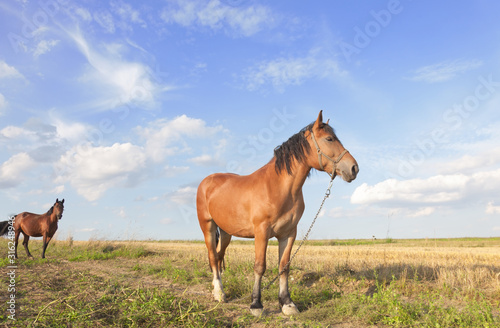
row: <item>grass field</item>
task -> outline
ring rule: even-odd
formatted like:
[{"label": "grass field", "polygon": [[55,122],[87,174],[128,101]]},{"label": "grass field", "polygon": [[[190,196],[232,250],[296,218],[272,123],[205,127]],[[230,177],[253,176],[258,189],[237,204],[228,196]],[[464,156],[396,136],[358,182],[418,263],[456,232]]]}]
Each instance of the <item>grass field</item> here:
[{"label": "grass field", "polygon": [[[45,260],[41,260],[41,240],[30,240],[30,250],[36,259],[27,259],[21,244],[15,270],[15,321],[8,317],[9,283],[11,270],[7,258],[8,239],[0,239],[1,301],[0,325],[11,327],[159,327],[167,326],[188,327],[438,327],[500,327],[500,238],[479,239],[466,238],[462,239],[404,240],[353,240],[313,241],[306,243],[292,263],[290,278],[290,292],[301,313],[293,317],[281,316],[277,298],[278,288],[276,284],[263,292],[264,315],[257,319],[249,313],[250,296],[253,280],[253,242],[234,241],[228,249],[223,281],[229,302],[220,304],[213,301],[211,295],[211,278],[204,242],[175,242],[133,241],[127,242],[93,241],[88,242],[54,241],[48,247]],[[277,242],[270,242],[264,285],[277,274]]]}]

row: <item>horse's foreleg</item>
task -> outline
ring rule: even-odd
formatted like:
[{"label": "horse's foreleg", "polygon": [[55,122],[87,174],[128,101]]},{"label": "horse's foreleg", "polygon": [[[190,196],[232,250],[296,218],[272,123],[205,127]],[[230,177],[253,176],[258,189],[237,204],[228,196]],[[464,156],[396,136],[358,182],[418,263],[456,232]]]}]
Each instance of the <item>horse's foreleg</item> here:
[{"label": "horse's foreleg", "polygon": [[200,224],[204,235],[206,246],[208,250],[209,263],[213,274],[213,279],[212,284],[214,288],[213,293],[215,300],[221,302],[226,302],[226,297],[224,293],[220,274],[218,264],[218,258],[216,240],[216,233],[217,225],[212,221],[207,221]]},{"label": "horse's foreleg", "polygon": [[268,239],[266,234],[258,235],[256,232],[255,241],[255,259],[254,270],[255,278],[252,295],[252,302],[250,307],[251,313],[255,316],[260,316],[263,311],[263,306],[261,300],[261,285],[262,277],[266,269],[266,252],[268,243]]},{"label": "horse's foreleg", "polygon": [[45,252],[48,245],[52,237],[47,236],[49,235],[44,235],[43,238],[43,245],[42,258],[45,258]]},{"label": "horse's foreleg", "polygon": [[16,228],[18,229],[15,229],[15,253],[14,253],[16,260],[18,257],[17,250],[19,238],[21,232],[20,228]]},{"label": "horse's foreleg", "polygon": [[218,254],[218,267],[219,273],[220,275],[225,267],[224,258],[226,249],[228,246],[231,240],[232,236],[227,233],[221,229],[220,230],[220,236],[217,254]]},{"label": "horse's foreleg", "polygon": [[23,232],[23,237],[24,235],[23,241],[23,245],[26,251],[28,257],[34,258],[33,257],[29,251],[28,246],[28,244],[30,236]]},{"label": "horse's foreleg", "polygon": [[289,265],[290,256],[293,245],[296,235],[296,229],[292,234],[286,238],[279,239],[279,272],[281,272],[285,267],[288,263],[288,265],[280,276],[279,293],[279,302],[282,309],[283,314],[287,315],[291,315],[298,314],[299,312],[296,306],[291,299],[288,288],[288,279],[290,264]]}]

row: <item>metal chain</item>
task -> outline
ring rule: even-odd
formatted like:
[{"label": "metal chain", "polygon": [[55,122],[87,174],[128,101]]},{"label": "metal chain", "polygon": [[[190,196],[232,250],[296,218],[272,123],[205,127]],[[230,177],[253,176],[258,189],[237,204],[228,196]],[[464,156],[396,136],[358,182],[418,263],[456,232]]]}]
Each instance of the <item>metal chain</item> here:
[{"label": "metal chain", "polygon": [[331,179],[328,187],[325,193],[325,195],[317,212],[309,228],[304,237],[286,265],[284,267],[273,280],[266,285],[262,290],[264,290],[270,287],[288,268],[290,264],[304,243],[308,238],[311,231],[319,215],[326,200],[330,195],[334,179],[336,175],[334,174]]}]

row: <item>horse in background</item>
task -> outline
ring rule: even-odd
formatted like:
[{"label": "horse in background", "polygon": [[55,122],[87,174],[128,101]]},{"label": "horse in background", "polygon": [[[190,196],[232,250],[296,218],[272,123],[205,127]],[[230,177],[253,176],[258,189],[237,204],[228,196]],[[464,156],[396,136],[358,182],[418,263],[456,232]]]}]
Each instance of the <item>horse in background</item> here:
[{"label": "horse in background", "polygon": [[[215,300],[224,302],[226,298],[222,287],[221,274],[225,251],[232,237],[255,238],[255,256],[254,271],[255,277],[250,308],[252,314],[257,316],[263,313],[263,306],[261,302],[261,281],[266,268],[266,252],[269,239],[275,237],[279,240],[279,272],[284,272],[280,275],[279,290],[279,303],[284,314],[289,316],[300,312],[291,299],[288,287],[289,263],[290,255],[297,232],[297,226],[305,207],[302,191],[302,187],[311,170],[326,171],[333,179],[337,174],[349,183],[356,178],[359,169],[356,161],[340,142],[331,126],[324,122],[321,110],[315,122],[307,126],[274,150],[274,156],[271,161],[250,175],[244,176],[227,173],[218,173],[208,176],[200,183],[197,193],[197,211],[200,227],[203,232],[213,276],[213,293]],[[220,229],[220,238],[216,237]]]},{"label": "horse in background", "polygon": [[[27,212],[20,213],[13,218],[14,222],[13,225],[15,233],[15,258],[18,258],[17,250],[19,235],[22,233],[24,237],[23,244],[27,254],[27,256],[33,258],[28,248],[29,237],[43,237],[43,245],[42,258],[45,258],[45,252],[48,245],[58,228],[58,222],[62,217],[64,209],[64,199],[60,202],[57,198],[56,201],[52,207],[44,214],[35,214]],[[0,222],[0,226],[1,236],[9,233],[7,228],[9,221]]]}]

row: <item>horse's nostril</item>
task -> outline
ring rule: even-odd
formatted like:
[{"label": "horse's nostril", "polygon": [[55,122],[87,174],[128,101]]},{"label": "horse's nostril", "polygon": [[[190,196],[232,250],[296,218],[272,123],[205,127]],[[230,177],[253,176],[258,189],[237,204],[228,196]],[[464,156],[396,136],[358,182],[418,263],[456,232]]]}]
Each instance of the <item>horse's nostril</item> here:
[{"label": "horse's nostril", "polygon": [[359,171],[358,165],[356,163],[354,166],[353,164],[351,171],[353,176],[356,176]]}]

